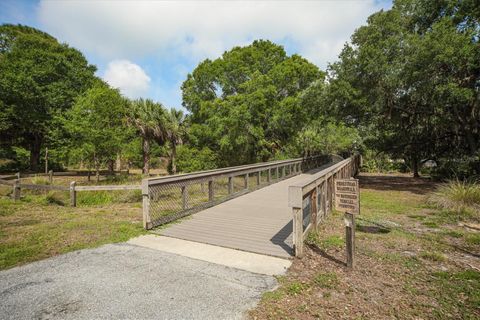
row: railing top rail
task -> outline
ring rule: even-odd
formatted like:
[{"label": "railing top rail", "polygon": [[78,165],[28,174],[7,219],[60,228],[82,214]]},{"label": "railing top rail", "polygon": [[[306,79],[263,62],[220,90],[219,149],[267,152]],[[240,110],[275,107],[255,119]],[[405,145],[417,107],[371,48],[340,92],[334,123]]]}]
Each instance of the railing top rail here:
[{"label": "railing top rail", "polygon": [[289,207],[295,207],[299,206],[298,199],[309,193],[325,180],[338,171],[344,166],[348,163],[353,160],[355,156],[352,156],[322,170],[316,173],[302,181],[295,184],[289,186],[289,197],[292,197],[292,199],[289,198]]},{"label": "railing top rail", "polygon": [[284,160],[280,160],[260,163],[258,164],[253,164],[237,166],[217,169],[202,171],[191,173],[181,174],[170,176],[150,178],[145,179],[149,185],[167,184],[173,182],[177,182],[207,177],[211,177],[231,174],[250,170],[273,167],[294,163],[316,158],[323,155],[314,156],[307,158],[299,158]]}]

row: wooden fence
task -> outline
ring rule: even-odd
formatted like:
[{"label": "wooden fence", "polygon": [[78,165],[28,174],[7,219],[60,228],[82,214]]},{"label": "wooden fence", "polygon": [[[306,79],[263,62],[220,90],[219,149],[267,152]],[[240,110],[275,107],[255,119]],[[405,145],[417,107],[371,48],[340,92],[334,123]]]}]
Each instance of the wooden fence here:
[{"label": "wooden fence", "polygon": [[90,191],[103,191],[126,190],[141,190],[141,185],[110,185],[88,186],[77,186],[75,181],[72,181],[69,186],[52,185],[38,184],[29,184],[21,183],[21,179],[10,180],[0,179],[0,185],[7,185],[12,187],[12,199],[16,201],[20,200],[21,194],[22,189],[51,191],[53,190],[69,192],[70,196],[70,205],[75,208],[77,201],[77,192]]},{"label": "wooden fence", "polygon": [[295,185],[289,186],[289,205],[292,209],[293,229],[293,241],[295,256],[300,257],[303,255],[303,247],[304,239],[308,233],[312,228],[316,230],[321,221],[332,211],[334,200],[334,183],[335,179],[342,179],[355,176],[358,172],[361,159],[360,155],[355,155],[323,170],[313,175],[307,180]]}]

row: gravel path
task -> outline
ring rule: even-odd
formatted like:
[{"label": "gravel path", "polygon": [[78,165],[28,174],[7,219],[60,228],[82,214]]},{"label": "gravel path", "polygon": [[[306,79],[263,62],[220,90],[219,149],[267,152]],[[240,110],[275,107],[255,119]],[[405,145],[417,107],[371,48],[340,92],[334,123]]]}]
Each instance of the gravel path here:
[{"label": "gravel path", "polygon": [[81,250],[0,272],[0,318],[5,319],[242,319],[245,315],[245,311],[253,307],[263,292],[272,289],[276,284],[274,277],[253,273],[129,244],[123,243],[106,245],[95,249]]}]

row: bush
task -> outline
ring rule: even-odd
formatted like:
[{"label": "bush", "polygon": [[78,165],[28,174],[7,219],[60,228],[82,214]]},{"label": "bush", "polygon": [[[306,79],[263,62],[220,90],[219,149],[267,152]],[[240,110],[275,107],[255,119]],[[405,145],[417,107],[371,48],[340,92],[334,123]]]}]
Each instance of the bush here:
[{"label": "bush", "polygon": [[430,171],[432,177],[438,180],[451,179],[461,179],[459,180],[471,179],[475,177],[478,179],[480,175],[480,160],[476,157],[464,157],[466,158],[454,159],[440,159],[437,164],[437,167],[431,168]]},{"label": "bush", "polygon": [[464,211],[471,211],[480,212],[480,184],[474,182],[454,180],[440,186],[437,189],[429,199],[429,202],[440,208],[453,211],[457,213],[460,213]]},{"label": "bush", "polygon": [[180,145],[177,150],[177,170],[180,172],[190,172],[206,170],[213,169],[217,168],[215,152],[206,147],[200,150],[183,145]]},{"label": "bush", "polygon": [[393,160],[387,155],[383,153],[377,153],[372,150],[366,150],[362,155],[362,171],[367,172],[380,172],[385,173],[398,171],[400,172],[404,172],[408,171],[408,167],[403,160]]}]

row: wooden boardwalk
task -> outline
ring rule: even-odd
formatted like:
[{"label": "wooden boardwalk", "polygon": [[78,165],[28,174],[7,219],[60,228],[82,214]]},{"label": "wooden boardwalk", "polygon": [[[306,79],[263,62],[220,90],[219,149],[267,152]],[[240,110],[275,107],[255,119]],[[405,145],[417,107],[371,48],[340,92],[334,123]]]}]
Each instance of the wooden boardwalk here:
[{"label": "wooden boardwalk", "polygon": [[197,213],[179,223],[173,224],[167,228],[154,231],[161,235],[236,249],[285,258],[289,258],[293,256],[292,239],[292,212],[288,204],[288,187],[309,177],[310,173],[304,173],[271,185],[225,202]]}]

